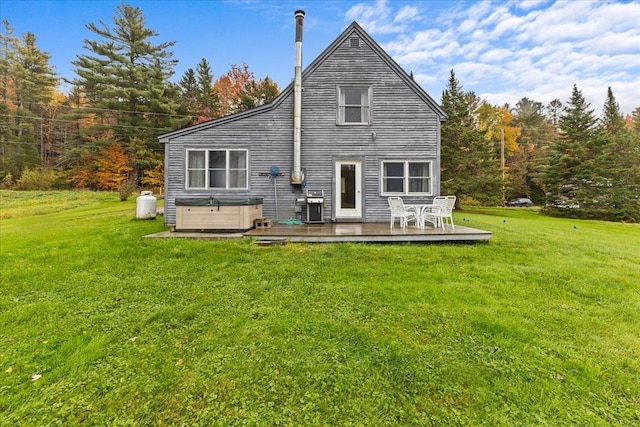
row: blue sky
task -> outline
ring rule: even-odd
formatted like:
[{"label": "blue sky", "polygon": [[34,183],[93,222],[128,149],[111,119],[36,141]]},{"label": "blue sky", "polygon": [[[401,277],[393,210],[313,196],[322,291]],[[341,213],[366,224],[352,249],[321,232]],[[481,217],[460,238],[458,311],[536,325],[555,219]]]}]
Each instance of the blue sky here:
[{"label": "blue sky", "polygon": [[[126,3],[142,8],[147,27],[159,32],[154,42],[177,41],[172,51],[179,62],[174,79],[178,80],[187,68],[194,68],[203,56],[209,61],[216,78],[227,71],[231,65],[246,63],[258,79],[269,75],[282,89],[292,80],[294,61],[294,11],[301,8],[306,12],[303,43],[303,67],[320,54],[352,21],[357,21],[405,70],[413,72],[417,81],[439,102],[452,68],[465,90],[472,90],[492,104],[515,103],[523,97],[546,103],[556,98],[567,102],[574,82],[599,114],[606,97],[607,86],[611,86],[623,112],[631,113],[640,103],[640,1],[505,1],[301,0],[297,1],[233,0],[131,1]],[[66,78],[74,78],[72,62],[79,53],[87,53],[83,48],[83,40],[97,37],[84,27],[87,23],[103,21],[111,27],[115,9],[121,2],[109,0],[60,0],[56,1],[0,0],[0,18],[8,20],[18,36],[29,30],[36,35],[39,48],[50,54],[57,73]]]}]

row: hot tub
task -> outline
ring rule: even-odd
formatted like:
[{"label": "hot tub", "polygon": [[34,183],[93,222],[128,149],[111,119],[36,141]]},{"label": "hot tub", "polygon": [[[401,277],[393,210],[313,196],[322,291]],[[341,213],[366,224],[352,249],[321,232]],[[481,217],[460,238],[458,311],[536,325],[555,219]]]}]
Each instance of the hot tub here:
[{"label": "hot tub", "polygon": [[253,228],[255,220],[263,217],[262,212],[263,198],[195,197],[184,197],[175,199],[176,211],[176,231],[244,231]]}]

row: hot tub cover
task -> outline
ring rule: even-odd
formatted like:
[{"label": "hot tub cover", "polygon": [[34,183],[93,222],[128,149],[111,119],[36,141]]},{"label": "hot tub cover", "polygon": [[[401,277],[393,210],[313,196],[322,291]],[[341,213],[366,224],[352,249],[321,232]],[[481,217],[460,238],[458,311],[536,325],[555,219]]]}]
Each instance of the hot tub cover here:
[{"label": "hot tub cover", "polygon": [[217,197],[196,196],[192,197],[181,197],[175,199],[175,206],[235,206],[258,205],[263,204],[263,198],[245,198],[223,197]]}]

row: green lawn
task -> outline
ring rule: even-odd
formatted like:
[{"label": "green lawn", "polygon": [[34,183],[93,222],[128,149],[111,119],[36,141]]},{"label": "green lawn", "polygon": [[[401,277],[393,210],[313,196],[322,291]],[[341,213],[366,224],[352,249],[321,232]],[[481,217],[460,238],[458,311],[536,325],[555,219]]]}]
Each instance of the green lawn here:
[{"label": "green lawn", "polygon": [[528,209],[478,209],[455,212],[456,223],[493,232],[490,242],[471,245],[423,244],[292,244],[262,248],[251,241],[142,240],[141,236],[166,229],[160,217],[152,221],[135,220],[135,198],[121,203],[115,193],[25,193],[2,191],[0,205],[1,282],[0,287],[0,426],[146,425],[225,426],[231,425],[424,426],[562,426],[636,426],[640,424],[640,227],[636,225],[548,218]]}]

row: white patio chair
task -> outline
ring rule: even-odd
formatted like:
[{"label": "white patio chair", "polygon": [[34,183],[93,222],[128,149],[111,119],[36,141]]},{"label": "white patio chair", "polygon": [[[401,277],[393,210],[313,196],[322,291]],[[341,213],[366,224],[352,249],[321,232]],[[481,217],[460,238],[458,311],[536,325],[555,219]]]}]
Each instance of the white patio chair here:
[{"label": "white patio chair", "polygon": [[444,224],[450,225],[454,230],[455,228],[452,216],[452,212],[455,206],[456,196],[435,196],[432,205],[426,206],[422,216],[424,221],[432,222],[436,227],[439,226],[444,230]]},{"label": "white patio chair", "polygon": [[423,221],[433,223],[434,226],[443,228],[440,212],[445,208],[446,202],[446,196],[435,196],[433,200],[431,205],[425,205],[421,216]]},{"label": "white patio chair", "polygon": [[390,224],[390,228],[393,229],[396,217],[400,219],[400,225],[403,230],[405,229],[409,221],[414,221],[417,227],[418,216],[417,212],[413,209],[406,207],[401,197],[388,197],[388,201],[389,207],[391,214]]}]

